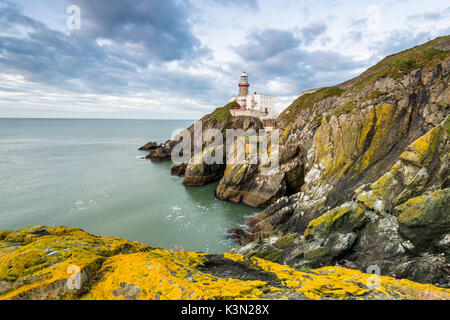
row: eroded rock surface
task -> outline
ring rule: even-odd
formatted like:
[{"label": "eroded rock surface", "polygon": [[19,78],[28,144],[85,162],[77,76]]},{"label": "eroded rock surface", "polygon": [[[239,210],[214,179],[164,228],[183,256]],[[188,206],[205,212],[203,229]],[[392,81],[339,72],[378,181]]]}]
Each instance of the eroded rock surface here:
[{"label": "eroded rock surface", "polygon": [[[338,264],[365,271],[375,264],[385,276],[394,274],[417,281],[450,286],[449,229],[450,210],[448,204],[450,139],[450,53],[448,49],[450,37],[446,36],[387,58],[357,78],[336,87],[323,88],[302,96],[281,114],[278,121],[284,132],[282,146],[298,146],[299,152],[289,162],[299,161],[303,167],[303,173],[294,175],[302,181],[299,191],[287,196],[280,194],[259,214],[246,221],[252,229],[254,241],[233,251],[249,256],[263,257],[298,269]],[[260,177],[255,173],[243,185],[249,185]],[[277,243],[286,237],[290,240],[282,247]]]},{"label": "eroded rock surface", "polygon": [[[40,226],[14,231],[0,231],[0,300],[82,299],[87,300],[149,300],[258,299],[450,299],[450,292],[441,288],[388,277],[379,277],[379,285],[374,286],[373,275],[338,267],[330,267],[313,270],[301,271],[257,258],[249,258],[236,254],[212,255],[204,253],[179,251],[175,252],[154,248],[135,242],[106,237],[96,237],[80,230],[61,227],[57,228]],[[79,271],[80,277],[79,287],[69,285],[75,283],[71,280]]]}]

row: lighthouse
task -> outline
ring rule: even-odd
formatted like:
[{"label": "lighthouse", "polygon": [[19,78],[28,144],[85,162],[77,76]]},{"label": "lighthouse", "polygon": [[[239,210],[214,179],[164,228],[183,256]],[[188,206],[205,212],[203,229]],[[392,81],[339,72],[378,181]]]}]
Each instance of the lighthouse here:
[{"label": "lighthouse", "polygon": [[271,95],[258,93],[249,94],[249,89],[250,85],[248,81],[248,76],[246,72],[242,72],[239,84],[239,95],[231,97],[230,102],[237,102],[241,107],[230,110],[230,112],[234,117],[239,116],[246,116],[259,118],[263,123],[265,127],[273,127],[278,114],[274,111],[275,97]]},{"label": "lighthouse", "polygon": [[241,79],[239,85],[239,96],[242,97],[247,97],[249,93],[249,89],[250,85],[248,82],[248,76],[246,72],[243,72],[241,75]]}]

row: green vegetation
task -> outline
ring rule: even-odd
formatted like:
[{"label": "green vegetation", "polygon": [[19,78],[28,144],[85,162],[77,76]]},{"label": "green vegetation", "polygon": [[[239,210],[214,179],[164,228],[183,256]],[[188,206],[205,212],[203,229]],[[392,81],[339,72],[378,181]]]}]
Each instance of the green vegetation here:
[{"label": "green vegetation", "polygon": [[343,105],[335,110],[334,114],[338,117],[344,114],[345,114],[349,113],[357,107],[357,104],[355,102],[349,101],[351,102],[348,102]]},{"label": "green vegetation", "polygon": [[240,105],[236,102],[232,102],[221,108],[217,108],[211,115],[211,118],[214,120],[219,120],[221,121],[226,120],[230,120],[233,118],[230,112],[230,110],[234,109],[235,108],[240,108]]},{"label": "green vegetation", "polygon": [[367,95],[366,97],[362,99],[362,103],[364,101],[377,99],[378,98],[387,94],[388,93],[384,93],[378,90],[375,90]]},{"label": "green vegetation", "polygon": [[[450,55],[449,51],[443,51],[433,48],[446,41],[450,40],[450,36],[445,36],[393,55],[387,57],[366,71],[367,75],[353,85],[354,96],[362,89],[368,85],[373,84],[381,78],[390,77],[394,79],[398,79],[416,69],[422,68],[423,71],[427,72],[441,63]],[[288,128],[295,120],[302,111],[313,108],[315,104],[326,98],[334,96],[340,96],[345,92],[337,87],[327,87],[319,90],[313,93],[303,95],[293,102],[279,117],[280,122],[282,123],[284,128]],[[387,93],[376,90],[370,93],[365,97],[357,101],[352,101],[348,102],[339,108],[333,113],[337,116],[348,113],[355,109],[359,103],[369,100],[377,99]],[[317,117],[312,124],[315,126],[320,125],[321,121]],[[329,121],[330,116],[326,117]]]},{"label": "green vegetation", "polygon": [[450,135],[450,116],[448,116],[445,121],[445,122],[444,126],[447,134]]},{"label": "green vegetation", "polygon": [[450,39],[450,36],[444,36],[424,44],[387,57],[367,71],[367,72],[372,73],[355,84],[355,88],[361,88],[367,84],[375,83],[380,78],[390,77],[394,79],[398,79],[416,69],[422,68],[426,71],[431,69],[443,61],[449,56],[449,52],[432,48],[441,43]]},{"label": "green vegetation", "polygon": [[313,93],[306,94],[300,97],[296,100],[281,114],[279,119],[286,122],[288,124],[292,123],[300,112],[311,108],[318,102],[326,98],[334,96],[339,96],[345,91],[335,87],[327,87],[319,90]]}]

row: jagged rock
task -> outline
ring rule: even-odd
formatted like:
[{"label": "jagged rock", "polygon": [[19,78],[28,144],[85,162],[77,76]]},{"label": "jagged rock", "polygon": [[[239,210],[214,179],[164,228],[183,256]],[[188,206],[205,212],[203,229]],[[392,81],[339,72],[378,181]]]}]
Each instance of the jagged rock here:
[{"label": "jagged rock", "polygon": [[161,146],[159,145],[155,142],[150,142],[140,148],[138,149],[141,151],[152,151],[158,148],[159,147]]},{"label": "jagged rock", "polygon": [[[238,252],[254,256],[273,252],[277,261],[298,268],[305,268],[322,264],[331,265],[343,261],[363,271],[374,265],[380,266],[382,274],[401,274],[404,278],[449,286],[448,252],[449,248],[447,219],[449,210],[442,211],[432,195],[450,187],[450,142],[449,138],[450,108],[450,54],[446,51],[438,52],[431,48],[438,46],[444,48],[450,43],[450,37],[443,37],[399,54],[388,57],[356,79],[337,87],[323,88],[301,96],[279,116],[278,122],[284,131],[281,149],[291,146],[285,153],[291,164],[297,161],[303,165],[304,172],[291,175],[302,179],[300,190],[282,199],[247,221],[256,241],[240,248]],[[351,231],[338,231],[324,228],[315,238],[308,230],[310,223],[324,218],[333,210],[349,202],[358,207],[366,218],[362,225]],[[294,245],[279,249],[274,243],[274,236],[295,233],[298,240]],[[418,213],[418,219],[405,221],[406,214],[401,218],[399,209]],[[429,199],[424,206],[407,204],[408,199]],[[427,54],[435,56],[432,60],[422,59]],[[410,66],[404,66],[405,60],[411,60]],[[249,180],[256,180],[257,174]]]},{"label": "jagged rock", "polygon": [[150,153],[146,158],[150,160],[155,162],[159,162],[170,161],[171,159],[171,150],[163,146],[161,147],[159,147],[151,152]]},{"label": "jagged rock", "polygon": [[171,174],[177,176],[181,177],[184,176],[187,168],[187,164],[183,163],[175,165],[174,165],[171,170]]},{"label": "jagged rock", "polygon": [[411,199],[394,209],[394,214],[398,216],[399,230],[400,234],[411,241],[417,248],[427,249],[432,245],[437,246],[440,241],[444,238],[446,234],[450,233],[450,189],[439,190],[429,195],[425,195]]},{"label": "jagged rock", "polygon": [[185,173],[185,178],[183,184],[187,186],[200,186],[216,181],[220,180],[225,170],[225,165],[223,160],[218,163],[214,162],[214,157],[219,153],[224,154],[224,145],[209,147],[202,152],[194,156],[190,161],[186,168]]},{"label": "jagged rock", "polygon": [[[441,288],[388,277],[379,277],[379,286],[371,286],[372,275],[337,267],[331,267],[301,272],[288,267],[257,258],[250,258],[230,253],[219,255],[179,251],[173,252],[119,239],[93,236],[78,229],[44,227],[40,226],[1,234],[0,247],[0,300],[87,299],[92,300],[206,300],[229,299],[422,299],[450,299],[450,292]],[[67,285],[79,269],[83,273],[81,287]],[[71,274],[68,270],[74,270],[75,274]]]},{"label": "jagged rock", "polygon": [[249,243],[253,240],[253,238],[251,234],[241,229],[230,229],[228,232],[228,238],[229,238],[239,243],[239,245],[245,245]]},{"label": "jagged rock", "polygon": [[248,161],[241,164],[232,164],[228,165],[216,191],[217,197],[223,200],[227,200],[237,203],[243,203],[250,206],[264,208],[272,204],[281,197],[292,194],[297,193],[303,184],[304,180],[304,162],[300,155],[300,149],[298,145],[282,148],[280,154],[280,167],[278,171],[268,175],[262,173],[261,168],[270,166],[270,164],[259,159],[253,164]]}]

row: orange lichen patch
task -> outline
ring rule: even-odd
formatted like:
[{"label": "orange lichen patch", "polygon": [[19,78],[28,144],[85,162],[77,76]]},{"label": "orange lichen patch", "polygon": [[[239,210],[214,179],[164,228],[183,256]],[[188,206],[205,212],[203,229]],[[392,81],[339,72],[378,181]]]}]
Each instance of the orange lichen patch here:
[{"label": "orange lichen patch", "polygon": [[[224,279],[199,271],[195,267],[201,265],[205,259],[205,254],[201,253],[181,252],[172,252],[158,249],[150,252],[124,255],[119,255],[108,260],[100,271],[105,273],[99,283],[95,285],[85,299],[106,299],[110,300],[121,299],[140,299],[183,300],[190,299],[194,300],[213,299],[255,299],[262,294],[261,288],[267,284],[262,281],[246,281],[235,279]],[[126,288],[130,288],[130,285],[133,289],[130,296],[130,290],[122,290]]]}]

